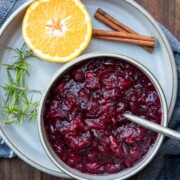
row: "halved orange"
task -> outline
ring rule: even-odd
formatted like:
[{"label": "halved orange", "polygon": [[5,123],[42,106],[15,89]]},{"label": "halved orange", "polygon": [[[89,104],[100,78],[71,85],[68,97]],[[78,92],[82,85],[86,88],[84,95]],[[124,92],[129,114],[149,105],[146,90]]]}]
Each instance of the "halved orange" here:
[{"label": "halved orange", "polygon": [[31,4],[26,13],[24,17],[22,28],[22,32],[24,39],[27,44],[34,52],[37,56],[45,60],[56,62],[66,62],[78,56],[87,46],[91,38],[92,30],[92,25],[90,16],[85,7],[80,0],[38,0]]}]

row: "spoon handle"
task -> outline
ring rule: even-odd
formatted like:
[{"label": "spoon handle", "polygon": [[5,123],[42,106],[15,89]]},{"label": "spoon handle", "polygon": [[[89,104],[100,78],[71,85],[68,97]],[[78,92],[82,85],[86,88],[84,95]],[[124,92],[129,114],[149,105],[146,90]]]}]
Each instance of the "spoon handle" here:
[{"label": "spoon handle", "polygon": [[131,121],[140,125],[146,128],[156,132],[164,135],[173,139],[175,139],[179,141],[180,141],[180,133],[178,132],[165,127],[161,127],[163,126],[157,124],[144,119],[130,114],[124,113],[123,116],[124,117]]}]

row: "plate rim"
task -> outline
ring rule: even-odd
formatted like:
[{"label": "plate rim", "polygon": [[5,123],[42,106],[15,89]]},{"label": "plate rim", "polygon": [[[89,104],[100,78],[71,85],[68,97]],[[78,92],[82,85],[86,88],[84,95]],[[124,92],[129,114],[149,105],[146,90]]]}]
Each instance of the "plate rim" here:
[{"label": "plate rim", "polygon": [[[161,29],[157,22],[152,16],[149,12],[146,11],[143,7],[133,0],[122,0],[126,3],[127,3],[137,9],[152,25],[156,30],[161,38],[169,56],[170,61],[172,69],[173,89],[168,115],[169,120],[170,119],[172,115],[176,102],[178,86],[177,72],[175,59],[171,48],[169,43],[164,33]],[[6,143],[16,154],[19,157],[27,163],[37,169],[49,174],[61,177],[70,178],[70,177],[62,172],[61,174],[61,172],[50,169],[47,168],[42,165],[35,162],[20,151],[6,135],[3,131],[3,129],[0,125],[0,135]],[[4,23],[0,29],[0,38],[12,20],[27,7],[35,0],[29,0],[23,4],[12,13],[9,17]]]}]

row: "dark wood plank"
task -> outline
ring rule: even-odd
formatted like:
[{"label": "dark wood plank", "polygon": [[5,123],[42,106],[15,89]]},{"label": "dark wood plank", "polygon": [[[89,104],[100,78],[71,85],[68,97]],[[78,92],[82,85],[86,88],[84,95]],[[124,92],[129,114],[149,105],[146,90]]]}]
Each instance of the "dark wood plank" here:
[{"label": "dark wood plank", "polygon": [[[137,2],[150,12],[151,15],[158,21],[163,24],[172,31],[173,34],[179,39],[180,39],[180,20],[179,22],[180,16],[180,10],[179,12],[180,6],[180,1],[178,0],[136,0],[136,3]],[[64,180],[64,178],[58,178],[41,172],[30,166],[18,158],[15,158],[10,160],[8,159],[0,159],[0,179],[5,180]]]},{"label": "dark wood plank", "polygon": [[8,159],[1,159],[0,162],[0,179],[8,180],[10,179],[15,180],[19,180],[32,179],[36,177],[41,177],[41,172],[36,170],[18,158],[15,158],[10,160]]},{"label": "dark wood plank", "polygon": [[180,39],[180,20],[179,22],[180,16],[180,10],[179,12],[180,5],[180,1],[178,0],[141,0],[136,0],[136,2],[137,2],[145,8],[154,18],[165,26],[179,39]]},{"label": "dark wood plank", "polygon": [[17,156],[16,158],[10,159],[0,159],[0,179],[3,180],[64,180],[64,178],[60,178],[53,176],[49,175],[38,170],[30,166],[19,158]]}]

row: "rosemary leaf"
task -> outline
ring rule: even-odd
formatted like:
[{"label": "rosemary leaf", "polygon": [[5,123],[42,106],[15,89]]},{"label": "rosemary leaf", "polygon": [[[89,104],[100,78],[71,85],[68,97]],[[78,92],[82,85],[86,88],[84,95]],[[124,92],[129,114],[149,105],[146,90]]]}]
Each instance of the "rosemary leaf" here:
[{"label": "rosemary leaf", "polygon": [[7,48],[13,50],[16,54],[16,55],[12,57],[16,60],[13,64],[0,64],[5,67],[7,71],[8,81],[8,82],[1,85],[0,86],[3,90],[5,95],[5,99],[2,99],[3,104],[1,108],[0,109],[5,115],[4,122],[4,124],[21,124],[24,120],[29,119],[27,120],[32,121],[36,119],[37,115],[39,102],[34,102],[33,100],[33,96],[30,97],[32,98],[28,98],[28,92],[38,93],[40,94],[41,92],[37,90],[29,90],[27,86],[26,85],[26,76],[30,74],[29,73],[30,64],[25,60],[30,57],[35,57],[32,51],[30,50],[25,50],[27,49],[25,44],[24,43],[20,49]]}]

